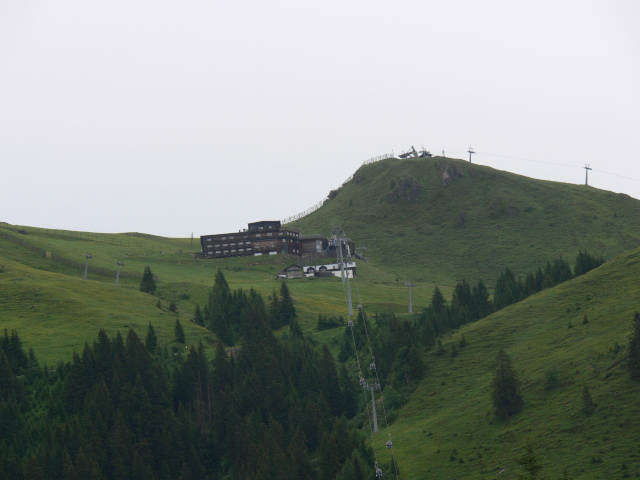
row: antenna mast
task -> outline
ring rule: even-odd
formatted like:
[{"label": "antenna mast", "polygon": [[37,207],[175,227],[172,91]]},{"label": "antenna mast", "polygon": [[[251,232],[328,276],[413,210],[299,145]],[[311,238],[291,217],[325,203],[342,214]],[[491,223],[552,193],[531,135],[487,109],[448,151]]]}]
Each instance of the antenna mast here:
[{"label": "antenna mast", "polygon": [[470,145],[468,152],[469,154],[469,163],[472,163],[472,154],[475,154],[475,152]]},{"label": "antenna mast", "polygon": [[588,171],[593,169],[591,168],[590,168],[589,164],[585,164],[585,170],[586,174],[585,181],[585,185],[588,186]]}]

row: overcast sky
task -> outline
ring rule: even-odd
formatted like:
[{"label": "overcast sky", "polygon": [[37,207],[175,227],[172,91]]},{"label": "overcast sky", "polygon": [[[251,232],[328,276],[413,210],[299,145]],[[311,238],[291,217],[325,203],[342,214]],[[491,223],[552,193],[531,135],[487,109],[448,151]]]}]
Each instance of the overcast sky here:
[{"label": "overcast sky", "polygon": [[589,185],[640,197],[640,4],[637,0],[333,1],[174,1],[0,0],[0,221],[41,227],[106,232],[135,231],[177,237],[239,230],[249,222],[283,218],[305,210],[338,186],[368,158],[388,152],[400,153],[411,146],[466,159],[468,147],[475,148],[474,162],[538,178],[584,184],[585,163],[590,164]]}]

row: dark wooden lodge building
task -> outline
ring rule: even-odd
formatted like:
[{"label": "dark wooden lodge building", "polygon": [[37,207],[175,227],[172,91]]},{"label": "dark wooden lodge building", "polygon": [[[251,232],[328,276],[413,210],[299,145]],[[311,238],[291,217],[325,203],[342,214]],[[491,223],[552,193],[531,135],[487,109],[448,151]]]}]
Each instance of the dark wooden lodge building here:
[{"label": "dark wooden lodge building", "polygon": [[248,228],[241,232],[201,236],[202,252],[205,258],[214,258],[252,255],[256,256],[270,254],[268,255],[281,254],[301,255],[301,248],[300,243],[301,231],[290,228],[282,228],[281,221],[261,221],[248,224]]}]

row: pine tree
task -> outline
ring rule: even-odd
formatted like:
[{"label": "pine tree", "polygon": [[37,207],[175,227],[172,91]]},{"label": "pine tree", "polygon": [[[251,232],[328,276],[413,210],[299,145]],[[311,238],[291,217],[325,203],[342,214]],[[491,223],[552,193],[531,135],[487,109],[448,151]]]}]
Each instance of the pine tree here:
[{"label": "pine tree", "polygon": [[152,273],[149,266],[146,266],[141,280],[140,287],[140,291],[153,295],[155,292],[157,287]]},{"label": "pine tree", "polygon": [[197,324],[201,326],[204,326],[204,316],[202,311],[200,308],[199,304],[196,304],[196,307],[193,319],[193,321]]},{"label": "pine tree", "polygon": [[497,356],[495,364],[495,373],[491,384],[492,394],[492,399],[496,416],[501,419],[505,419],[514,414],[518,413],[521,409],[523,405],[523,399],[520,390],[520,382],[512,365],[511,360],[507,353],[501,348]]},{"label": "pine tree", "polygon": [[340,415],[343,410],[343,400],[337,369],[333,358],[326,344],[323,346],[320,363],[320,384],[321,390],[332,414],[336,416]]},{"label": "pine tree", "polygon": [[284,325],[281,316],[281,310],[280,299],[277,293],[274,289],[268,298],[268,312],[269,322],[272,329],[277,329]]},{"label": "pine tree", "polygon": [[534,480],[540,478],[538,474],[542,468],[536,455],[533,445],[528,443],[524,448],[525,452],[524,458],[518,459],[518,462],[522,468],[526,473],[525,475],[521,474],[518,474],[518,480]]},{"label": "pine tree", "polygon": [[228,345],[234,344],[234,337],[230,323],[233,298],[230,288],[222,272],[219,268],[214,279],[214,284],[208,300],[207,311],[208,315],[205,318],[205,327],[213,331],[221,341]]},{"label": "pine tree", "polygon": [[176,340],[177,341],[184,344],[186,341],[184,331],[179,319],[176,319],[175,327],[174,328],[174,332]]},{"label": "pine tree", "polygon": [[149,323],[147,335],[145,341],[145,346],[149,353],[154,354],[157,347],[157,336],[155,332],[153,325]]},{"label": "pine tree", "polygon": [[472,301],[473,317],[477,320],[485,317],[491,314],[494,310],[493,303],[489,299],[489,293],[483,281],[480,279],[477,284],[472,290]]},{"label": "pine tree", "polygon": [[635,311],[632,328],[632,332],[629,339],[628,358],[628,368],[633,379],[640,381],[640,313],[636,312]]},{"label": "pine tree", "polygon": [[290,325],[289,328],[290,328],[290,332],[293,336],[298,338],[303,339],[304,337],[302,330],[299,324],[296,320],[293,320]]},{"label": "pine tree", "polygon": [[280,290],[280,312],[283,325],[288,325],[296,318],[297,314],[289,289],[286,282],[282,282]]},{"label": "pine tree", "polygon": [[[494,307],[498,310],[522,300],[522,293],[524,286],[521,281],[517,280],[512,270],[507,266],[504,271],[499,275],[494,292]],[[550,269],[549,264],[547,269]]]}]

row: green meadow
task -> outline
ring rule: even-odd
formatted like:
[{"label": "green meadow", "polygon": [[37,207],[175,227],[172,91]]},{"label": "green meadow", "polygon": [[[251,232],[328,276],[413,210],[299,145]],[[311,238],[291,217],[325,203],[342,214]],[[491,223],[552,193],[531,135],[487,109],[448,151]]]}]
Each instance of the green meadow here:
[{"label": "green meadow", "polygon": [[[626,367],[625,355],[634,312],[640,310],[640,249],[635,249],[583,276],[542,292],[455,332],[443,342],[447,351],[444,356],[426,355],[427,374],[391,426],[395,452],[404,478],[419,479],[445,478],[490,479],[496,478],[515,479],[521,471],[517,459],[524,456],[523,448],[528,442],[534,445],[546,478],[560,478],[565,467],[574,479],[614,479],[640,476],[640,383],[632,381]],[[509,354],[522,384],[524,410],[505,421],[497,420],[492,411],[490,387],[495,357],[501,346]],[[583,412],[582,390],[587,386],[597,406],[590,416]],[[383,431],[376,440],[381,458],[386,458],[386,435]],[[468,345],[460,349],[459,344],[462,334]],[[450,355],[454,344],[458,347],[456,356]]]},{"label": "green meadow", "polygon": [[[208,298],[216,271],[221,269],[232,289],[254,289],[265,297],[280,288],[280,280],[276,280],[278,271],[293,263],[300,263],[297,257],[273,256],[202,260],[196,255],[199,244],[195,238],[193,248],[190,239],[172,239],[133,234],[96,234],[85,232],[54,231],[20,226],[7,226],[1,229],[4,236],[0,236],[0,262],[3,266],[0,282],[3,292],[0,298],[0,324],[3,329],[17,329],[27,348],[33,347],[43,362],[69,361],[73,351],[81,352],[85,341],[92,341],[101,327],[111,334],[132,327],[143,336],[150,321],[158,331],[160,341],[167,345],[172,343],[175,320],[179,318],[186,330],[187,343],[203,343],[207,349],[214,349],[215,335],[191,322],[196,303],[203,307]],[[315,332],[318,314],[347,317],[346,286],[337,278],[306,278],[288,282],[303,330],[336,348],[338,331]],[[351,282],[353,306],[365,301],[370,309],[406,312],[408,307],[408,290],[404,283],[383,279],[378,267],[367,262],[358,262],[358,279]],[[117,289],[114,277],[92,273],[92,267],[117,270],[116,261],[124,262],[122,271],[141,273],[147,265],[158,278],[156,297],[139,292],[140,278],[120,277]],[[73,267],[30,250],[17,241],[24,241],[50,252],[81,263],[81,267]],[[412,289],[413,305],[427,305],[434,285],[424,284]],[[85,253],[90,254],[88,281],[83,281]],[[177,303],[177,314],[167,311],[171,301]],[[26,234],[18,234],[17,230],[25,230]],[[159,299],[162,307],[156,307]]]}]

